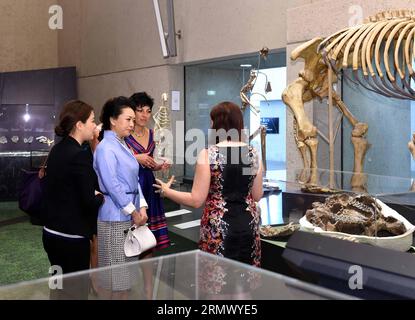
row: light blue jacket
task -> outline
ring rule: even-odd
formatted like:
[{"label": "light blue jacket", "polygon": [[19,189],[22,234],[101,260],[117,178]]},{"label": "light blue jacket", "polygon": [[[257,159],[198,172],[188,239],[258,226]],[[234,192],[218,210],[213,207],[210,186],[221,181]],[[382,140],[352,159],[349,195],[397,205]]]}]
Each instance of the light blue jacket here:
[{"label": "light blue jacket", "polygon": [[98,145],[94,155],[94,168],[97,174],[100,188],[104,194],[105,200],[104,204],[99,208],[98,221],[128,221],[132,219],[130,214],[135,208],[139,209],[140,207],[147,206],[139,182],[139,164],[131,152],[126,145],[122,144],[113,131],[109,130],[104,132],[104,138]]}]

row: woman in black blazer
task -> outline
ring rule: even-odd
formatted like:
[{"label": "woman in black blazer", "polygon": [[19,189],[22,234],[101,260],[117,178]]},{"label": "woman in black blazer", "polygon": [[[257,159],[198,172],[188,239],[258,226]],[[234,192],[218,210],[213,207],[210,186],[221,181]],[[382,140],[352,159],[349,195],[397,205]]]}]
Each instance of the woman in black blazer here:
[{"label": "woman in black blazer", "polygon": [[[55,129],[55,133],[63,139],[51,149],[47,163],[46,178],[44,227],[43,232],[43,246],[55,271],[62,267],[62,273],[69,273],[89,269],[90,259],[90,240],[96,228],[98,208],[104,201],[103,195],[97,192],[97,177],[92,165],[92,153],[81,146],[83,143],[93,139],[94,131],[96,127],[93,108],[82,101],[70,101],[64,106],[59,118],[59,123]],[[74,283],[69,281],[63,285],[63,290],[51,290],[51,297],[58,298],[71,298],[76,299],[87,298],[89,287],[89,281],[78,281]]]}]

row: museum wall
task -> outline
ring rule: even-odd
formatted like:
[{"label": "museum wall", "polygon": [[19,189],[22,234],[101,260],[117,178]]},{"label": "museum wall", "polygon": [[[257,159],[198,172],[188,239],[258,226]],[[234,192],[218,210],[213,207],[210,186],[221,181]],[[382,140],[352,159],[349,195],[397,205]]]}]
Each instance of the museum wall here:
[{"label": "museum wall", "polygon": [[[152,75],[152,69],[163,65],[168,66],[253,53],[265,45],[272,49],[284,48],[286,43],[286,24],[285,13],[288,6],[296,6],[311,2],[310,0],[298,0],[286,2],[261,0],[254,3],[247,0],[239,1],[236,8],[233,1],[201,1],[175,0],[175,11],[176,31],[181,29],[183,36],[181,40],[177,39],[178,57],[163,60],[162,56],[152,1],[120,0],[58,0],[64,12],[64,28],[59,33],[59,66],[76,66],[79,78],[95,78],[128,71],[142,69],[146,76],[137,83],[145,85],[146,79]],[[93,105],[102,105],[102,100],[89,100]],[[156,93],[166,89],[153,87]],[[160,0],[160,7],[164,8],[165,0]],[[166,13],[162,12],[163,18],[166,24]],[[79,87],[79,92],[89,93]],[[110,90],[107,95],[112,95]],[[183,82],[183,78],[177,80]]]},{"label": "museum wall", "polygon": [[178,27],[182,29],[184,39],[179,45],[181,56],[180,62],[187,62],[256,52],[265,45],[271,49],[286,48],[286,13],[288,8],[292,8],[313,2],[309,0],[301,0],[279,1],[259,0],[255,1],[243,0],[236,1],[232,0],[191,1],[187,0],[178,0],[177,4],[179,20],[177,22]]},{"label": "museum wall", "polygon": [[[209,67],[204,64],[202,66],[198,65],[186,67],[186,88],[187,92],[186,101],[186,131],[190,129],[195,128],[202,130],[205,134],[206,138],[205,143],[207,143],[208,131],[210,127],[210,113],[211,107],[225,100],[237,103],[240,101],[239,92],[242,81],[242,72],[239,70]],[[185,173],[186,177],[193,177],[195,168],[194,163],[185,163]],[[196,150],[195,146],[193,141],[187,141],[186,146],[192,145],[192,150]],[[208,96],[207,90],[215,92]],[[197,152],[195,156],[197,159]]]},{"label": "museum wall", "polygon": [[0,0],[0,72],[6,72],[41,69],[48,68],[53,68],[58,66],[58,56],[57,52],[58,44],[58,36],[56,31],[49,29],[49,20],[50,16],[48,10],[51,5],[56,4],[56,0]]},{"label": "museum wall", "polygon": [[78,77],[81,63],[81,4],[86,0],[56,0],[63,9],[63,28],[58,31],[58,64],[63,67],[72,66],[76,66],[78,73]]},{"label": "museum wall", "polygon": [[[207,60],[238,56],[243,54],[254,53],[265,45],[272,49],[284,48],[286,44],[286,12],[288,5],[292,7],[312,2],[310,0],[276,1],[259,0],[254,2],[247,0],[239,0],[235,7],[235,1],[229,0],[204,1],[200,0],[174,0],[176,30],[182,30],[182,39],[177,39],[177,57],[163,60],[152,1],[120,0],[58,0],[64,11],[64,28],[59,33],[59,65],[63,66],[76,65],[78,72],[79,98],[93,104],[98,113],[105,100],[109,97],[121,94],[127,95],[138,90],[147,90],[156,100],[157,105],[161,92],[176,90],[181,91],[180,112],[173,112],[173,120],[178,119],[184,120],[184,82],[182,65]],[[159,0],[166,29],[167,18],[164,10],[166,1]]]},{"label": "museum wall", "polygon": [[[265,45],[272,49],[284,48],[286,43],[286,11],[288,7],[296,7],[312,0],[275,1],[260,0],[254,2],[247,0],[239,0],[236,7],[234,0],[214,0],[210,1],[194,0],[174,0],[176,30],[182,30],[182,39],[177,40],[178,56],[167,60],[162,58],[158,33],[152,1],[120,0],[59,0],[59,4],[63,7],[65,26],[60,33],[60,43],[65,42],[73,48],[80,44],[82,50],[59,50],[59,63],[77,65],[80,77],[156,66],[166,64],[188,63],[192,62],[251,53],[255,52]],[[160,8],[164,9],[165,0],[160,0]],[[166,24],[166,13],[162,12],[163,20]]]}]

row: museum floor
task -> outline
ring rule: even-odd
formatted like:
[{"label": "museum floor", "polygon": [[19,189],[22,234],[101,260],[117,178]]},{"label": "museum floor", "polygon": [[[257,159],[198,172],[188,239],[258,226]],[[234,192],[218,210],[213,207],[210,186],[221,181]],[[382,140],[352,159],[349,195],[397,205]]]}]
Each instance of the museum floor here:
[{"label": "museum floor", "polygon": [[[19,210],[16,202],[0,202],[0,261],[2,261],[2,269],[0,273],[0,286],[40,278],[47,277],[50,264],[42,245],[42,227],[31,224],[27,215]],[[156,256],[169,254],[196,249],[197,244],[170,231],[169,235],[172,243],[170,247],[157,252]]]}]

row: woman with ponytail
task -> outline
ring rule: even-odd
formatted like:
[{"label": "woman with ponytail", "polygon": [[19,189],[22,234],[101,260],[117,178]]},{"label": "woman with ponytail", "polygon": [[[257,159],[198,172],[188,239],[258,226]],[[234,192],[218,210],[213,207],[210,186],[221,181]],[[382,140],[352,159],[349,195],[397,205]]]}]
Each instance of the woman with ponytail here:
[{"label": "woman with ponytail", "polygon": [[[48,159],[46,173],[45,210],[43,236],[43,244],[51,265],[60,267],[63,273],[69,273],[89,269],[90,259],[90,240],[96,228],[98,209],[104,201],[104,196],[96,191],[97,183],[97,177],[93,169],[91,152],[82,147],[84,143],[93,139],[94,131],[96,127],[93,108],[82,101],[70,101],[63,108],[59,116],[59,122],[55,129],[55,133],[63,139],[51,149]],[[69,279],[64,281],[63,289],[51,290],[51,298],[64,299],[68,298],[77,299],[87,299],[89,290],[89,281],[73,281]]]}]

